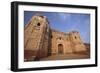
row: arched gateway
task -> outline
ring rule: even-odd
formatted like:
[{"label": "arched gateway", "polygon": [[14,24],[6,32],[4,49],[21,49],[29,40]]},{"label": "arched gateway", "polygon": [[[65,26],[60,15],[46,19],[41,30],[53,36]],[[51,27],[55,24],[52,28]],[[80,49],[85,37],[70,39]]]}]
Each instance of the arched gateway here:
[{"label": "arched gateway", "polygon": [[58,54],[63,54],[63,45],[62,44],[58,44]]}]

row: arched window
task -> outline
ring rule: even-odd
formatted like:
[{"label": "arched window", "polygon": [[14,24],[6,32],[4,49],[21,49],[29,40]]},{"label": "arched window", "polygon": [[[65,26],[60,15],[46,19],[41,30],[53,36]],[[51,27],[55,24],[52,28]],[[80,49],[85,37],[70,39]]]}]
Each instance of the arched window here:
[{"label": "arched window", "polygon": [[52,38],[53,38],[52,34],[51,37]]},{"label": "arched window", "polygon": [[77,39],[76,35],[75,38],[76,39]]},{"label": "arched window", "polygon": [[57,38],[60,40],[63,38],[59,37]]},{"label": "arched window", "polygon": [[37,26],[40,26],[40,23],[38,23]]}]

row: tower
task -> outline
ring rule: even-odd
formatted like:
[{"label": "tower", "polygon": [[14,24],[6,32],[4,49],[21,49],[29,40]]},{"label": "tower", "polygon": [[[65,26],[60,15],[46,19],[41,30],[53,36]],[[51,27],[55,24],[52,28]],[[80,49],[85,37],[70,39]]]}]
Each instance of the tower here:
[{"label": "tower", "polygon": [[[49,42],[48,41],[49,37],[48,33],[49,35],[49,25],[48,27],[49,22],[48,22],[46,17],[45,16],[35,15],[37,16],[33,16],[25,27],[24,34],[25,38],[24,36],[24,43],[25,41],[24,45],[25,51],[26,54],[25,56],[24,54],[25,60],[39,60],[41,58],[48,56],[48,48]],[[26,57],[27,54],[29,54],[27,59],[27,55]],[[31,54],[30,52],[31,50]]]},{"label": "tower", "polygon": [[72,44],[71,44],[73,52],[83,52],[87,51],[85,46],[84,43],[80,37],[80,36],[79,32],[75,31],[74,31],[70,32],[69,36],[70,34],[70,39]]}]

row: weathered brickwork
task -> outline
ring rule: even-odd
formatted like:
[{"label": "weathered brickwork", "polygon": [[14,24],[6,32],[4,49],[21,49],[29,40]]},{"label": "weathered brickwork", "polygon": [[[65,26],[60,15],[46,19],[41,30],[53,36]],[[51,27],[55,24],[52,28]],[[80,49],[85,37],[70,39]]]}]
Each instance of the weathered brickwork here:
[{"label": "weathered brickwork", "polygon": [[[64,54],[75,53],[79,52],[83,52],[87,51],[85,46],[82,40],[81,39],[79,32],[75,31],[67,32],[69,33],[65,32],[67,33],[61,32],[59,31],[51,28],[47,18],[46,16],[42,16],[36,15],[35,17],[34,15],[25,27],[24,34],[24,48],[25,48],[24,52],[25,50],[24,55],[25,61],[30,60],[40,60],[38,59],[43,58],[51,55]],[[31,55],[30,54],[27,58],[27,50],[29,55],[30,53]],[[28,52],[30,51],[31,53]],[[33,50],[33,54],[32,52]]]}]

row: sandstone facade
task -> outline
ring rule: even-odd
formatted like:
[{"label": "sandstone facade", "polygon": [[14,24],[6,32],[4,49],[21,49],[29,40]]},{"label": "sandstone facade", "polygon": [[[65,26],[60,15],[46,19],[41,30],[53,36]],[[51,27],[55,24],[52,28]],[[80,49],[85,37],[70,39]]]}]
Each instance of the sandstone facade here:
[{"label": "sandstone facade", "polygon": [[[46,16],[44,16],[36,15],[35,17],[34,15],[25,27],[24,32],[24,57],[25,61],[30,60],[38,60],[40,59],[51,55],[64,54],[74,53],[83,52],[87,51],[85,46],[82,40],[81,39],[79,32],[75,31],[67,32],[69,33],[65,32],[67,33],[61,32],[59,31],[51,28],[50,25],[50,24]],[[28,55],[29,53],[29,57]]]}]

